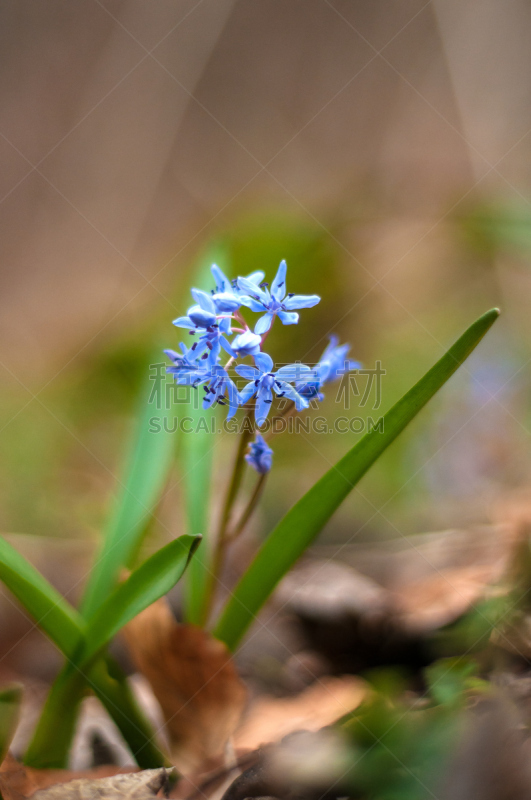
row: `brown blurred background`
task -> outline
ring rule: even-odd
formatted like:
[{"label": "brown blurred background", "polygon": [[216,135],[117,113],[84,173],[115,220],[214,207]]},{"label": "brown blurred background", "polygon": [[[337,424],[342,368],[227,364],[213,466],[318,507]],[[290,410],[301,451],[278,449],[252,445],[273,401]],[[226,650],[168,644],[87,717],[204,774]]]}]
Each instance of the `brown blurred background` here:
[{"label": "brown blurred background", "polygon": [[[497,2],[322,0],[81,0],[77,2],[6,0],[1,5],[0,157],[2,161],[0,211],[2,252],[1,337],[2,360],[25,384],[62,366],[91,341],[133,324],[148,306],[167,303],[168,317],[176,311],[167,296],[201,242],[249,209],[268,205],[329,231],[337,220],[363,220],[363,256],[344,254],[366,289],[391,270],[364,305],[382,302],[394,316],[418,312],[416,298],[402,288],[411,270],[422,260],[418,278],[425,285],[435,281],[432,249],[439,251],[449,209],[462,206],[478,193],[493,192],[528,203],[531,57],[528,44],[531,9],[522,1]],[[353,249],[351,228],[338,237],[343,249]],[[454,293],[451,285],[432,287],[441,299]],[[447,273],[457,282],[456,266],[445,252]]]}]

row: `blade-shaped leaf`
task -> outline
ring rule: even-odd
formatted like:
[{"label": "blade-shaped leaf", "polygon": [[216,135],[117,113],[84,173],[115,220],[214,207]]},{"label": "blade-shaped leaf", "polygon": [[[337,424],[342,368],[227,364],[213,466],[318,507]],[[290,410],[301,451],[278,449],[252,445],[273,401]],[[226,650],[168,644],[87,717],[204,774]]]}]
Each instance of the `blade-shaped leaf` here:
[{"label": "blade-shaped leaf", "polygon": [[88,622],[85,645],[77,663],[81,666],[86,663],[131,619],[173,588],[184,572],[202,537],[185,535],[174,540],[150,557],[130,575],[128,579],[113,592]]},{"label": "blade-shaped leaf", "polygon": [[121,568],[128,564],[130,558],[136,552],[141,536],[159,498],[169,473],[174,445],[173,435],[164,428],[155,432],[151,430],[150,420],[163,405],[165,384],[162,375],[161,355],[157,353],[153,363],[161,363],[160,370],[149,376],[146,389],[141,399],[136,438],[126,469],[126,473],[115,509],[109,521],[101,550],[89,578],[81,608],[83,616],[87,618],[93,614],[116,584]]},{"label": "blade-shaped leaf", "polygon": [[21,554],[0,536],[0,578],[48,636],[67,657],[73,656],[84,636],[84,622],[75,610]]},{"label": "blade-shaped leaf", "polygon": [[20,714],[20,707],[22,699],[22,686],[18,684],[13,684],[0,690],[0,764],[2,763],[8,751],[17,726]]},{"label": "blade-shaped leaf", "polygon": [[295,504],[273,530],[233,592],[214,630],[214,635],[234,649],[275,586],[308,547],[337,508],[368,469],[458,368],[480,341],[499,315],[498,309],[492,309],[477,320],[424,376],[421,380],[398,401],[383,418],[383,431],[374,427]]},{"label": "blade-shaped leaf", "polygon": [[88,684],[104,706],[122,734],[139,766],[145,769],[163,766],[166,760],[158,747],[153,729],[138,706],[124,676],[110,658],[99,657],[88,670],[81,670],[71,663],[67,663],[60,672],[51,689],[24,757],[24,763],[29,766],[42,769],[65,768],[68,762],[68,755],[77,720],[80,703]]}]

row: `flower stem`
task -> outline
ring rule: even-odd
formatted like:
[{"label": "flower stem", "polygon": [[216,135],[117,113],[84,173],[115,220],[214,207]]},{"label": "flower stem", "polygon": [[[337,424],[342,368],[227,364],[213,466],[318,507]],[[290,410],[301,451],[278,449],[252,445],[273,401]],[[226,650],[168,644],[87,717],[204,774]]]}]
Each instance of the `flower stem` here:
[{"label": "flower stem", "polygon": [[248,409],[243,420],[243,429],[240,434],[238,447],[234,461],[231,476],[223,502],[218,529],[213,551],[211,573],[206,592],[205,610],[203,624],[207,621],[210,612],[214,594],[215,584],[221,570],[226,542],[226,534],[230,521],[232,508],[241,485],[245,464],[244,456],[250,439],[253,433],[252,426],[248,424],[252,409]]},{"label": "flower stem", "polygon": [[258,480],[251,496],[245,508],[236,524],[225,536],[225,542],[230,543],[236,539],[244,530],[256,507],[260,499],[264,489],[268,473],[259,474]]}]

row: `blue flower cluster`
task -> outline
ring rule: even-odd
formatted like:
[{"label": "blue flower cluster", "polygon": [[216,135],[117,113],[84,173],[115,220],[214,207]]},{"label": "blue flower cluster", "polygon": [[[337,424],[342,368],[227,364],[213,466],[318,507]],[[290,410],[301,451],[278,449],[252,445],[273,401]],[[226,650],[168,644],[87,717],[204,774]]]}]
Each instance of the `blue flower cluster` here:
[{"label": "blue flower cluster", "polygon": [[[180,353],[172,350],[164,351],[172,363],[167,372],[174,374],[177,384],[204,388],[203,408],[207,409],[216,404],[228,405],[228,418],[232,417],[239,407],[255,397],[255,417],[257,426],[264,425],[275,395],[292,400],[297,411],[307,408],[311,399],[322,399],[321,386],[359,365],[347,359],[348,345],[338,346],[337,338],[333,336],[319,363],[313,369],[301,363],[290,364],[275,371],[271,357],[261,349],[276,316],[285,325],[296,324],[299,319],[298,310],[314,307],[321,299],[316,295],[297,295],[286,291],[286,262],[282,261],[270,289],[264,281],[264,273],[259,271],[231,282],[216,264],[211,267],[215,285],[210,294],[197,288],[191,291],[195,304],[189,308],[187,314],[174,320],[173,325],[190,330],[189,334],[196,337],[190,348],[180,343]],[[272,452],[258,434],[247,460],[259,472],[266,472],[271,468]],[[228,372],[236,360],[247,356],[253,357],[254,365],[238,364],[234,371],[249,382],[239,391]],[[252,331],[241,312],[242,306],[260,315]],[[221,364],[221,350],[230,357],[226,364]]]}]

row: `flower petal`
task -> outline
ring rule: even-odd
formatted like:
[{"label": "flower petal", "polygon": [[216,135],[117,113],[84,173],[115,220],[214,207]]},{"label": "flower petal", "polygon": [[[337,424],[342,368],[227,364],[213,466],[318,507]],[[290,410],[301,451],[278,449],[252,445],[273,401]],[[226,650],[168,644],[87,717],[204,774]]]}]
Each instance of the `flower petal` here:
[{"label": "flower petal", "polygon": [[246,279],[252,283],[257,285],[257,286],[264,280],[265,274],[263,271],[255,271],[246,277]]},{"label": "flower petal", "polygon": [[255,394],[258,389],[254,381],[249,383],[239,392],[240,404],[243,405],[249,401],[251,397]]},{"label": "flower petal", "polygon": [[175,351],[170,349],[164,349],[163,351],[168,358],[173,362],[181,361],[182,360],[182,356]]},{"label": "flower petal", "polygon": [[285,260],[281,260],[279,267],[271,287],[271,296],[279,302],[286,296],[286,279],[287,265]]},{"label": "flower petal", "polygon": [[230,356],[234,358],[237,357],[237,354],[224,336],[220,336],[219,339],[221,346]]},{"label": "flower petal", "polygon": [[263,303],[256,300],[246,295],[240,294],[239,298],[241,305],[250,308],[253,312],[258,313],[263,313],[266,309]]},{"label": "flower petal", "polygon": [[195,330],[196,326],[191,320],[188,316],[183,316],[178,318],[174,320],[172,324],[176,326]]},{"label": "flower petal", "polygon": [[215,314],[203,309],[198,304],[188,310],[188,316],[194,326],[206,328],[215,323],[216,319]]},{"label": "flower petal", "polygon": [[265,422],[270,410],[272,402],[272,392],[270,388],[266,387],[261,387],[258,394],[255,409],[256,424],[260,426]]},{"label": "flower petal", "polygon": [[215,315],[216,308],[211,296],[207,293],[202,290],[192,288],[191,293],[193,297],[196,302],[203,310],[208,312]]},{"label": "flower petal", "polygon": [[298,324],[299,316],[296,312],[279,311],[278,316],[284,325]]},{"label": "flower petal", "polygon": [[231,322],[232,318],[227,316],[218,319],[219,328],[220,332],[227,334],[231,334],[232,332]]},{"label": "flower petal", "polygon": [[293,311],[299,309],[310,308],[318,304],[321,298],[316,295],[292,295],[291,297],[287,297],[283,302],[284,308],[288,311]]},{"label": "flower petal", "polygon": [[309,407],[309,404],[306,398],[302,397],[294,388],[284,381],[279,381],[280,387],[276,386],[275,390],[278,394],[282,394],[295,402],[296,410],[300,411]]},{"label": "flower petal", "polygon": [[267,306],[269,302],[269,298],[267,293],[254,283],[247,279],[239,277],[237,280],[238,287],[244,291],[246,295],[262,303]]},{"label": "flower petal", "polygon": [[235,385],[230,379],[226,379],[226,384],[227,394],[229,401],[229,408],[228,412],[227,419],[231,419],[236,412],[241,401],[240,394],[239,394]]},{"label": "flower petal", "polygon": [[258,319],[254,329],[254,332],[259,335],[263,335],[265,333],[270,329],[275,314],[268,312]]},{"label": "flower petal", "polygon": [[241,304],[239,297],[232,293],[228,292],[223,292],[219,293],[216,293],[212,298],[218,313],[230,313],[238,309]]},{"label": "flower petal", "polygon": [[215,281],[216,287],[215,287],[217,292],[230,292],[231,288],[231,283],[220,268],[216,264],[212,264],[211,271]]},{"label": "flower petal", "polygon": [[268,373],[272,371],[274,366],[273,361],[270,355],[266,353],[262,352],[255,355],[254,358],[255,363],[259,370],[264,373]]},{"label": "flower petal", "polygon": [[245,331],[245,332],[236,336],[232,343],[232,348],[240,355],[252,355],[256,354],[260,351],[261,337],[249,331]]},{"label": "flower petal", "polygon": [[281,380],[293,382],[294,381],[304,381],[306,382],[312,378],[313,373],[310,367],[301,363],[293,363],[282,367],[275,373],[275,377]]},{"label": "flower petal", "polygon": [[242,377],[248,380],[257,380],[260,374],[259,370],[252,366],[246,365],[240,365],[235,368],[236,373]]}]

